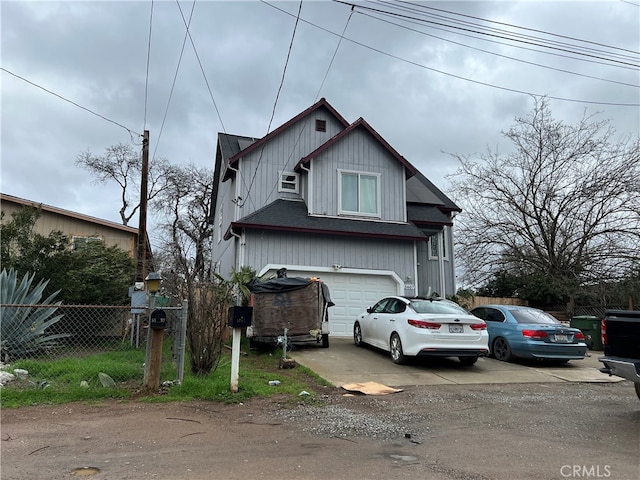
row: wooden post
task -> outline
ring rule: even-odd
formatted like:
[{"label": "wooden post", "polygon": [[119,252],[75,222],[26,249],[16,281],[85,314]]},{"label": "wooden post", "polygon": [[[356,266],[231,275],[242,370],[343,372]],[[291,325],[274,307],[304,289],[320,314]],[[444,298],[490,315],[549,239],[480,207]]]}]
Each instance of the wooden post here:
[{"label": "wooden post", "polygon": [[148,186],[149,154],[149,131],[145,129],[143,138],[141,178],[140,203],[139,214],[138,239],[137,252],[137,270],[136,281],[143,282],[147,274],[147,267],[146,263],[147,257],[147,208]]},{"label": "wooden post", "polygon": [[145,385],[149,390],[157,391],[160,386],[160,377],[162,357],[164,330],[155,328],[151,330],[151,345],[149,359],[148,373]]},{"label": "wooden post", "polygon": [[239,366],[240,350],[241,328],[235,327],[232,330],[232,351],[231,374],[231,383],[230,387],[232,393],[238,393],[238,388]]}]

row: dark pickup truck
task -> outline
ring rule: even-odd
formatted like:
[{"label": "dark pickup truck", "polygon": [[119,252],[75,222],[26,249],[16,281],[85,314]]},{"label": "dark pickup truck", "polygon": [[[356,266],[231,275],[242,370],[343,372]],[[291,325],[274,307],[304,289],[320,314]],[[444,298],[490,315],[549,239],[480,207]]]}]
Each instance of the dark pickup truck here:
[{"label": "dark pickup truck", "polygon": [[609,375],[614,375],[634,382],[635,390],[640,400],[640,310],[607,310],[601,323],[602,340],[605,354],[597,359],[605,365],[599,371]]}]

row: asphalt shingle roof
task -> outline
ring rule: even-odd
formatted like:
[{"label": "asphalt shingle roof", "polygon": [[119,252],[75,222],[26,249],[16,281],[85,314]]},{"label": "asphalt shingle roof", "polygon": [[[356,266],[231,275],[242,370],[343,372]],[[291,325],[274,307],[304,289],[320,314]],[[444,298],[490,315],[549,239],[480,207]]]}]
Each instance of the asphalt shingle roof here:
[{"label": "asphalt shingle roof", "polygon": [[423,204],[407,204],[407,214],[408,220],[421,227],[431,225],[453,225],[451,218],[436,206]]},{"label": "asphalt shingle roof", "polygon": [[[306,204],[301,201],[292,201],[279,199],[232,224],[231,230],[246,228],[276,230],[351,236],[359,236],[406,240],[426,240],[428,237],[414,225],[409,223],[396,223],[316,216],[309,216]],[[226,239],[231,233],[227,232]]]},{"label": "asphalt shingle roof", "polygon": [[460,212],[463,211],[455,203],[420,172],[418,171],[414,176],[407,180],[407,203],[419,203],[439,205],[441,209]]}]

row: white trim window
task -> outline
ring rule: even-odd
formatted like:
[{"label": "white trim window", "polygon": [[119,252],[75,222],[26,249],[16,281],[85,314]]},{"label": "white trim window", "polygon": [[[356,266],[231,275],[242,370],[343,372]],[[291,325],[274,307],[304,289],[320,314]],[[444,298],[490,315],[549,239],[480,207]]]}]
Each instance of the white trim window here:
[{"label": "white trim window", "polygon": [[294,172],[280,171],[279,174],[278,192],[299,193],[299,174]]},{"label": "white trim window", "polygon": [[439,240],[444,239],[443,246],[442,244],[443,252],[443,260],[449,260],[449,254],[447,246],[449,233],[448,227],[445,226],[443,231],[434,235],[429,238],[429,242],[428,255],[429,260],[437,260],[439,257]]},{"label": "white trim window", "polygon": [[376,173],[372,173],[338,170],[340,187],[339,194],[339,214],[345,214],[375,217],[380,217],[380,174]]}]

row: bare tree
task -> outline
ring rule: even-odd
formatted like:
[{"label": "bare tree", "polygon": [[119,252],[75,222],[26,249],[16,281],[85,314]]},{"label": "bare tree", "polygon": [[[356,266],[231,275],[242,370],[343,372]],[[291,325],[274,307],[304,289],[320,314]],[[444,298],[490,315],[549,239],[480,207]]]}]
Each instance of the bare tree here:
[{"label": "bare tree", "polygon": [[[127,225],[140,207],[140,188],[142,164],[141,152],[135,151],[132,145],[120,143],[106,148],[105,153],[98,157],[88,150],[79,154],[76,160],[76,164],[94,174],[96,183],[105,183],[109,181],[114,181],[119,185],[121,192],[121,207],[119,211],[123,225]],[[148,201],[153,200],[167,185],[165,181],[174,168],[164,159],[155,159],[150,163],[149,174]]]},{"label": "bare tree", "polygon": [[191,369],[194,374],[205,375],[216,368],[220,359],[228,309],[232,304],[233,285],[214,275],[212,271],[210,249],[213,227],[208,221],[209,208],[213,183],[213,171],[189,165],[182,167],[175,167],[166,178],[166,186],[152,202],[163,242],[159,248],[165,288],[169,288],[174,295],[189,301],[187,332]]},{"label": "bare tree", "polygon": [[213,226],[208,222],[209,208],[213,183],[213,171],[188,164],[187,166],[173,167],[164,179],[164,188],[158,192],[151,203],[163,241],[160,249],[166,253],[173,259],[174,267],[188,282],[209,281],[211,277],[209,252]]},{"label": "bare tree", "polygon": [[546,98],[536,99],[532,112],[525,118],[516,118],[514,126],[502,134],[513,144],[513,150],[505,155],[490,151],[475,159],[467,155],[452,155],[461,163],[458,171],[450,177],[454,196],[463,209],[457,223],[457,251],[467,284],[479,285],[497,272],[504,271],[522,275],[533,274],[551,279],[567,288],[567,295],[581,285],[623,277],[640,257],[640,139],[628,137],[614,141],[614,131],[607,120],[597,122],[593,115],[585,115],[576,125],[568,125],[553,119]]}]

